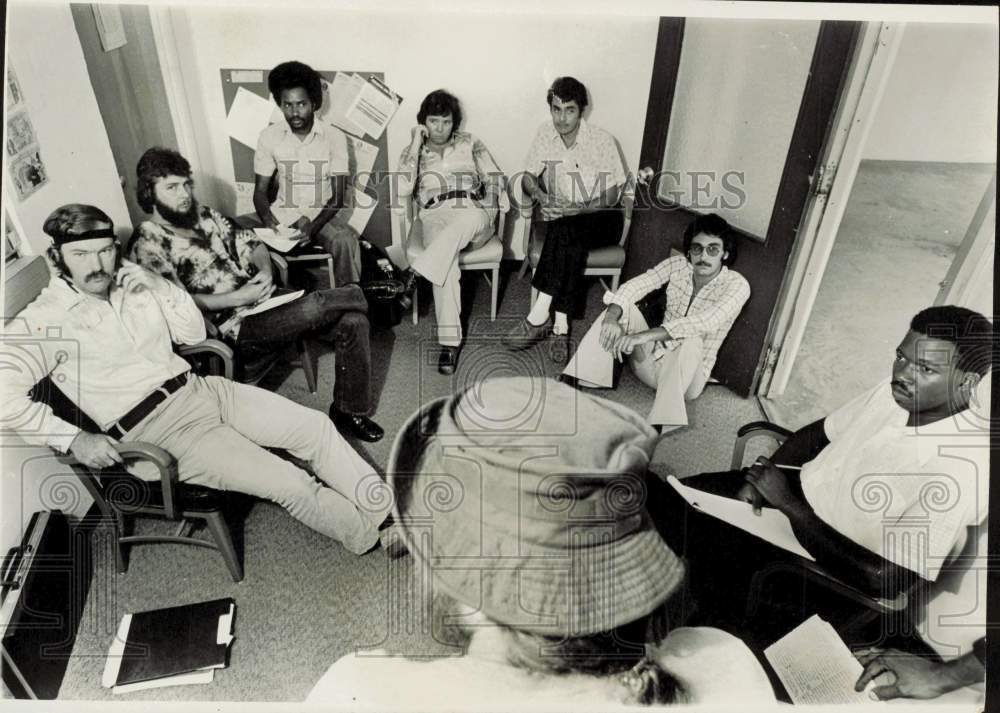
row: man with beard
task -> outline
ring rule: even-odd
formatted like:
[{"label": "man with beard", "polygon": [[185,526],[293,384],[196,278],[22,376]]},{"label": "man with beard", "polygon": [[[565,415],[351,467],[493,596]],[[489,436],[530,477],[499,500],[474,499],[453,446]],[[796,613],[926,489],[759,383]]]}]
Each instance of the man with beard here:
[{"label": "man with beard", "polygon": [[[381,479],[322,414],[263,389],[214,376],[202,377],[192,373],[188,363],[172,351],[173,344],[196,344],[206,337],[205,321],[191,296],[177,285],[130,261],[120,261],[113,223],[104,211],[90,205],[72,204],[56,209],[45,221],[43,231],[54,240],[48,254],[54,268],[48,286],[16,316],[24,334],[40,335],[34,343],[54,385],[96,424],[98,430],[86,430],[57,416],[50,406],[31,403],[29,393],[41,375],[31,369],[7,368],[0,382],[0,421],[32,445],[47,445],[92,468],[108,468],[123,462],[116,443],[137,440],[162,447],[176,459],[178,480],[222,490],[241,492],[274,501],[309,528],[340,541],[347,550],[359,555],[376,546],[391,500]],[[0,362],[10,366],[24,362],[21,344],[0,342]],[[308,463],[311,473],[265,448],[280,448]]]},{"label": "man with beard", "polygon": [[307,238],[330,254],[334,262],[334,281],[338,287],[359,281],[361,265],[358,235],[351,227],[331,220],[344,205],[349,169],[349,152],[346,136],[337,128],[315,119],[323,101],[322,80],[317,72],[301,62],[291,61],[278,64],[268,75],[268,88],[285,119],[271,124],[261,132],[254,156],[255,185],[253,203],[258,216],[265,227],[289,226],[299,229]]},{"label": "man with beard", "polygon": [[128,251],[135,261],[186,289],[224,339],[232,343],[238,354],[244,380],[253,381],[284,348],[308,333],[332,333],[336,354],[336,375],[330,417],[340,429],[368,442],[380,440],[384,431],[367,416],[371,411],[371,362],[367,302],[358,284],[314,292],[257,314],[241,317],[239,308],[253,305],[267,298],[275,290],[267,247],[255,239],[254,232],[236,227],[233,222],[208,206],[200,206],[194,197],[190,163],[174,150],[154,147],[146,151],[137,164],[137,199],[142,208],[153,216],[136,227]]},{"label": "man with beard", "polygon": [[[688,424],[685,402],[700,395],[710,375],[720,347],[750,294],[750,288],[745,278],[729,268],[736,259],[735,234],[725,220],[713,213],[695,219],[685,229],[683,240],[684,255],[674,255],[622,285],[616,293],[604,296],[608,307],[585,335],[576,354],[564,370],[563,377],[581,386],[610,388],[613,384],[614,360],[627,360],[634,373],[647,385],[656,389],[656,398],[647,420],[662,430]],[[661,324],[651,328],[637,305],[643,297],[663,287],[665,294],[665,314]]]}]

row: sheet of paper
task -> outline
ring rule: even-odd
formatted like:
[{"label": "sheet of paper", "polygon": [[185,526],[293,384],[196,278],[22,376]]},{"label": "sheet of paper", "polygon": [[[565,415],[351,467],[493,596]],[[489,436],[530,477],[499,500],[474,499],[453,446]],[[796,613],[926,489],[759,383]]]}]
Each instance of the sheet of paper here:
[{"label": "sheet of paper", "polygon": [[277,231],[267,228],[255,228],[254,232],[257,238],[263,242],[269,247],[281,253],[286,253],[297,245],[302,241],[303,237],[302,233],[296,229],[284,227],[280,227]]},{"label": "sheet of paper", "polygon": [[234,638],[232,634],[233,620],[235,609],[235,604],[231,604],[229,612],[219,617],[217,631],[217,636],[216,640],[218,644],[223,644],[227,646],[231,643]]},{"label": "sheet of paper", "polygon": [[145,690],[180,685],[203,684],[211,683],[214,679],[214,668],[207,669],[135,683],[112,687],[112,694],[119,695]]},{"label": "sheet of paper", "polygon": [[278,220],[280,225],[287,228],[304,216],[301,210],[297,208],[278,206],[277,202],[271,206],[272,215]]},{"label": "sheet of paper", "polygon": [[377,199],[367,194],[362,193],[352,188],[347,204],[351,213],[347,219],[347,224],[356,231],[358,235],[362,235],[374,211],[377,204]]},{"label": "sheet of paper", "polygon": [[346,132],[360,138],[365,134],[364,129],[348,118],[348,111],[359,93],[365,79],[359,75],[345,72],[338,72],[335,76],[333,82],[327,84],[328,98],[320,112],[319,116],[323,121],[330,123]]},{"label": "sheet of paper", "polygon": [[864,668],[851,652],[831,625],[817,615],[813,615],[764,651],[765,655],[781,681],[794,704],[872,703],[867,691],[875,686],[871,682],[863,692],[855,692],[854,687]]},{"label": "sheet of paper", "polygon": [[255,210],[253,202],[254,183],[238,181],[235,183],[236,193],[236,215],[254,214]]},{"label": "sheet of paper", "polygon": [[348,140],[352,146],[355,165],[351,167],[354,176],[361,186],[366,187],[371,177],[371,173],[379,150],[377,146],[361,139],[350,136],[347,136]]},{"label": "sheet of paper", "polygon": [[347,119],[363,129],[366,134],[377,140],[382,134],[397,109],[399,104],[398,99],[371,81],[364,81],[357,95],[354,99],[347,112]]},{"label": "sheet of paper", "polygon": [[775,508],[763,507],[760,515],[754,515],[751,504],[698,490],[684,485],[675,476],[668,476],[667,480],[688,503],[700,511],[713,516],[784,549],[807,559],[815,561],[814,557],[799,543],[795,536],[788,518]]},{"label": "sheet of paper", "polygon": [[300,290],[295,292],[285,294],[269,298],[250,309],[241,313],[240,317],[245,317],[269,310],[297,299],[304,294],[304,290]]},{"label": "sheet of paper", "polygon": [[226,119],[226,130],[229,136],[255,150],[260,132],[267,127],[277,107],[270,101],[243,87],[239,87]]}]

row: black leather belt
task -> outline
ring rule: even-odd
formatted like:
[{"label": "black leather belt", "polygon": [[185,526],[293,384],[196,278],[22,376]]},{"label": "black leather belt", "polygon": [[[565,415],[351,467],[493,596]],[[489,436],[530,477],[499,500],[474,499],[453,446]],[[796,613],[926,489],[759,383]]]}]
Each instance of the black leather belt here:
[{"label": "black leather belt", "polygon": [[439,194],[431,198],[422,208],[427,209],[437,204],[453,198],[462,198],[481,199],[485,192],[481,189],[474,192],[466,190],[453,190]]},{"label": "black leather belt", "polygon": [[154,391],[107,429],[106,433],[120,440],[124,437],[126,433],[143,421],[154,409],[170,395],[186,384],[189,376],[189,372],[185,372],[166,381]]}]

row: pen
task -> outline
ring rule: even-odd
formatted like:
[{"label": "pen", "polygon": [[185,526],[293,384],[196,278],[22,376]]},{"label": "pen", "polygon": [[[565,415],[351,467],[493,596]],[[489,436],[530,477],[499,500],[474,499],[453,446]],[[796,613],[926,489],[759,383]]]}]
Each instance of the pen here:
[{"label": "pen", "polygon": [[775,463],[774,465],[778,468],[786,469],[791,470],[797,471],[801,471],[803,469],[799,466],[797,466],[782,464]]}]

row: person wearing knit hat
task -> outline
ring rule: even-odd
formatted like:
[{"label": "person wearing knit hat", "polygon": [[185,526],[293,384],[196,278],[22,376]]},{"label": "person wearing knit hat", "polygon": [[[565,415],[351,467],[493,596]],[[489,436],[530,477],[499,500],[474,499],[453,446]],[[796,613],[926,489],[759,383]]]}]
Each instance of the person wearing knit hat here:
[{"label": "person wearing knit hat", "polygon": [[[673,603],[685,584],[685,563],[662,541],[645,507],[647,468],[658,434],[628,407],[582,393],[553,380],[515,377],[484,380],[457,394],[431,402],[412,415],[396,438],[387,471],[395,496],[394,529],[414,558],[415,576],[430,585],[431,620],[460,647],[463,654],[416,662],[377,651],[347,656],[334,663],[310,693],[309,701],[367,706],[454,708],[526,705],[599,705],[602,709],[622,705],[722,701],[738,690],[741,701],[774,702],[766,675],[748,648],[733,636],[714,629],[671,628]],[[402,603],[422,612],[422,603]]]}]

